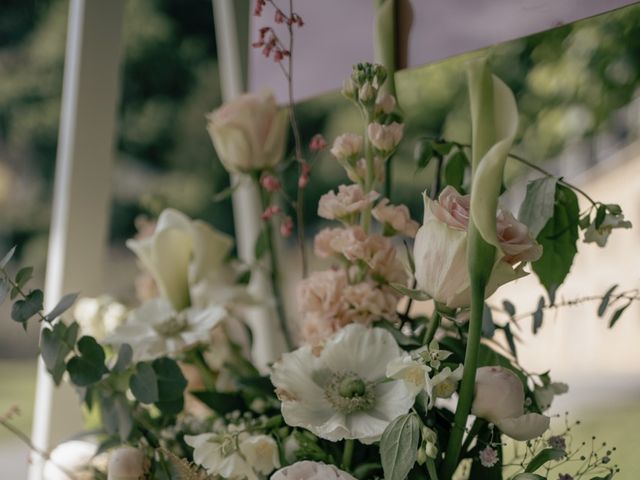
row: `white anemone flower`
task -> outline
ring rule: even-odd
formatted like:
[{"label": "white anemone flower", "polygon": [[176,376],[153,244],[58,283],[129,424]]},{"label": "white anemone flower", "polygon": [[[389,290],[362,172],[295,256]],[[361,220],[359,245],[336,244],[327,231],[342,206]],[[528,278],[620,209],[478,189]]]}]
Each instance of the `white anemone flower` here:
[{"label": "white anemone flower", "polygon": [[595,243],[601,247],[605,246],[613,229],[618,228],[630,229],[632,226],[631,222],[624,219],[624,215],[620,213],[615,215],[607,213],[600,226],[597,229],[595,221],[590,224],[585,231],[584,236],[584,243]]},{"label": "white anemone flower", "polygon": [[308,461],[300,461],[283,468],[275,472],[270,480],[357,480],[353,476],[339,469],[334,466],[318,462]]},{"label": "white anemone flower", "polygon": [[211,330],[220,322],[227,317],[227,310],[220,306],[213,306],[202,308],[189,307],[178,312],[166,298],[157,298],[149,301],[130,313],[126,323],[116,329],[106,342],[112,345],[130,344],[134,352],[135,361],[151,360],[163,356],[175,356],[187,348],[199,343],[209,343]]},{"label": "white anemone flower", "polygon": [[228,479],[236,479],[259,480],[258,473],[267,475],[280,466],[277,444],[274,439],[266,435],[250,435],[245,432],[229,432],[225,433],[211,433],[184,437],[187,444],[194,448],[194,463],[200,465],[206,469],[208,474]]},{"label": "white anemone flower", "polygon": [[344,439],[357,439],[366,444],[377,442],[390,422],[410,409],[415,399],[415,394],[400,380],[388,380],[386,376],[387,365],[403,354],[390,332],[380,328],[370,328],[357,324],[350,324],[329,339],[320,352],[308,345],[286,354],[274,364],[271,379],[282,404],[282,414],[287,425],[306,428],[319,437],[335,442]]}]

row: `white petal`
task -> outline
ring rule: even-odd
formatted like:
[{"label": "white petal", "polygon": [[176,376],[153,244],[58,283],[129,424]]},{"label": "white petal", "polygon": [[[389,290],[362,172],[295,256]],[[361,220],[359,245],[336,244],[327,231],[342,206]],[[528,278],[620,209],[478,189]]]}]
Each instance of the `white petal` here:
[{"label": "white petal", "polygon": [[549,428],[550,422],[550,418],[546,416],[536,413],[529,413],[518,417],[512,418],[506,418],[496,422],[496,426],[505,434],[515,440],[522,441],[526,441],[540,436]]}]

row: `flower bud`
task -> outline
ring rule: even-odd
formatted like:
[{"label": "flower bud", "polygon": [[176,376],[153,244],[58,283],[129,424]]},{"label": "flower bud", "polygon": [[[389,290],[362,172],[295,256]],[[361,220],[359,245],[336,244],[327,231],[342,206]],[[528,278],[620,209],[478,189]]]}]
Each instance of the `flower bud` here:
[{"label": "flower bud", "polygon": [[381,91],[378,95],[376,102],[376,106],[375,110],[379,115],[380,113],[389,114],[393,112],[396,106],[396,100],[394,96],[386,92]]},{"label": "flower bud", "polygon": [[111,453],[108,466],[108,480],[138,480],[144,478],[145,470],[145,457],[142,451],[132,447],[122,447]]},{"label": "flower bud", "polygon": [[361,102],[366,105],[373,103],[375,98],[376,92],[371,83],[367,81],[360,87],[358,97]]},{"label": "flower bud", "polygon": [[477,416],[495,424],[501,431],[513,439],[522,441],[530,440],[543,434],[549,428],[550,418],[540,414],[524,412],[524,388],[521,381],[514,372],[506,368],[495,366],[478,368],[476,376],[475,395],[472,407],[472,413]]},{"label": "flower bud", "polygon": [[341,92],[343,96],[350,100],[354,100],[356,96],[357,88],[354,82],[350,77],[344,80]]}]

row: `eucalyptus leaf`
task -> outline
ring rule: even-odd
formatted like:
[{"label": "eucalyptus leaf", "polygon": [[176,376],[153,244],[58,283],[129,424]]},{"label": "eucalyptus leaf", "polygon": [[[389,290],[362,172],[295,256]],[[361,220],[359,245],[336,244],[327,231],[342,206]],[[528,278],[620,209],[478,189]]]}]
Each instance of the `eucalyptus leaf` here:
[{"label": "eucalyptus leaf", "polygon": [[503,300],[503,307],[504,309],[510,317],[514,317],[516,313],[516,309],[513,303],[507,300]]},{"label": "eucalyptus leaf", "polygon": [[71,358],[67,364],[67,370],[73,384],[81,387],[90,385],[99,381],[102,377],[108,371],[105,365],[105,353],[103,349],[92,336],[82,336],[78,342],[77,347],[80,354]]},{"label": "eucalyptus leaf", "polygon": [[33,267],[29,266],[20,269],[16,275],[15,282],[20,289],[32,278],[33,271]]},{"label": "eucalyptus leaf", "polygon": [[494,323],[492,313],[490,307],[485,303],[483,308],[482,325],[482,336],[486,338],[493,338],[495,333],[496,327]]},{"label": "eucalyptus leaf", "polygon": [[78,296],[78,293],[74,293],[63,296],[62,298],[54,308],[45,316],[45,320],[50,323],[70,308],[75,302]]},{"label": "eucalyptus leaf", "polygon": [[124,342],[119,348],[116,362],[111,370],[116,373],[120,373],[124,371],[131,363],[133,356],[133,351],[130,345]]},{"label": "eucalyptus leaf", "polygon": [[165,357],[156,359],[151,363],[157,377],[158,393],[159,400],[155,404],[163,413],[174,415],[180,412],[184,405],[184,398],[183,394],[187,384],[187,382],[181,370],[176,361]]},{"label": "eucalyptus leaf", "polygon": [[16,250],[16,246],[13,246],[5,256],[0,261],[0,269],[4,269],[9,262],[12,258]]},{"label": "eucalyptus leaf", "polygon": [[550,461],[559,460],[565,457],[566,453],[564,450],[556,448],[546,448],[541,451],[534,457],[530,461],[525,470],[526,473],[530,473],[534,472],[541,467],[546,463]]},{"label": "eucalyptus leaf", "polygon": [[574,192],[568,188],[558,184],[556,188],[554,213],[537,237],[537,241],[543,246],[543,256],[531,266],[548,292],[558,288],[564,281],[569,272],[577,252],[579,209],[577,198]]},{"label": "eucalyptus leaf", "polygon": [[25,330],[29,319],[42,310],[44,297],[42,290],[33,290],[22,299],[15,302],[12,307],[11,316],[13,320],[22,324]]},{"label": "eucalyptus leaf", "polygon": [[0,305],[5,301],[11,289],[11,287],[7,280],[4,278],[0,278]]},{"label": "eucalyptus leaf", "polygon": [[555,194],[557,182],[557,178],[550,176],[546,176],[528,183],[525,198],[520,209],[518,217],[520,221],[526,225],[534,238],[538,235],[553,215],[555,202]]},{"label": "eucalyptus leaf", "polygon": [[517,350],[514,337],[510,327],[510,324],[506,324],[503,328],[508,345],[511,352],[513,356],[517,359]]},{"label": "eucalyptus leaf", "polygon": [[420,437],[420,422],[416,414],[412,412],[401,416],[397,418],[387,426],[381,438],[380,445],[380,453],[385,480],[404,480],[415,464]]},{"label": "eucalyptus leaf", "polygon": [[154,369],[149,362],[141,362],[136,365],[135,373],[131,377],[129,381],[129,388],[136,399],[142,403],[147,404],[151,404],[159,401],[158,382]]},{"label": "eucalyptus leaf", "polygon": [[71,349],[70,347],[76,342],[74,337],[71,342],[66,342],[69,337],[67,326],[63,322],[59,322],[51,328],[44,328],[41,333],[40,347],[40,351],[43,361],[55,384],[59,385],[66,368],[65,360]]}]

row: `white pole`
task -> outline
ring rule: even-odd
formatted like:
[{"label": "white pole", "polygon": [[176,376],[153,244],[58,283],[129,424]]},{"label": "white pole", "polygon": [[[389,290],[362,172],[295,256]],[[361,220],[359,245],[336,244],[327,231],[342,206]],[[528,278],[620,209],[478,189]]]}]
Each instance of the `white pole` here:
[{"label": "white pole", "polygon": [[[64,293],[77,291],[85,295],[99,294],[101,288],[103,257],[106,243],[111,189],[111,169],[116,110],[119,96],[119,70],[121,54],[121,36],[124,0],[70,0],[62,104],[45,288],[45,310],[52,308]],[[68,385],[55,390],[41,360],[39,361],[32,433],[32,442],[38,449],[49,450],[51,445],[81,430],[82,422],[77,396]],[[28,480],[40,480],[44,463],[39,455],[32,453]]]},{"label": "white pole", "polygon": [[[245,84],[243,78],[234,2],[230,0],[213,0],[214,17],[222,95],[224,101],[229,101],[243,93]],[[255,261],[254,246],[260,232],[261,224],[260,216],[261,210],[258,193],[255,187],[246,177],[232,175],[231,182],[237,186],[232,197],[237,245],[240,258],[250,264]],[[284,339],[279,327],[273,308],[253,309],[247,320],[254,336],[253,355],[255,363],[263,371],[286,350]],[[270,294],[270,288],[264,272],[259,270],[252,275],[252,285],[257,293],[265,296]]]}]

